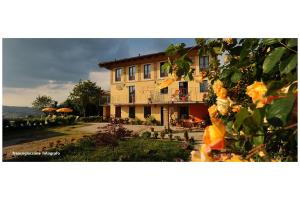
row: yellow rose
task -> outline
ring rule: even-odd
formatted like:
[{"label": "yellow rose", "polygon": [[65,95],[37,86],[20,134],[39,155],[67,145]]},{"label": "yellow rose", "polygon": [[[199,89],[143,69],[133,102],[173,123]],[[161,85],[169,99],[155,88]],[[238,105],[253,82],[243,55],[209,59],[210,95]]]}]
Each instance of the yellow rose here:
[{"label": "yellow rose", "polygon": [[210,118],[215,118],[217,114],[217,106],[215,105],[213,105],[209,107],[208,110]]},{"label": "yellow rose", "polygon": [[236,105],[232,106],[232,112],[239,112],[241,108],[241,105]]},{"label": "yellow rose", "polygon": [[245,160],[240,156],[235,154],[231,154],[231,157],[227,159],[224,160],[224,162],[247,162],[247,160]]},{"label": "yellow rose", "polygon": [[202,146],[201,144],[200,151],[200,161],[203,162],[209,162],[213,161],[212,157],[210,155],[210,149],[207,145],[203,144]]},{"label": "yellow rose", "polygon": [[222,40],[225,41],[228,45],[233,44],[233,38],[226,38]]},{"label": "yellow rose", "polygon": [[222,115],[226,115],[228,112],[228,110],[230,102],[228,99],[224,98],[217,98],[217,109]]},{"label": "yellow rose", "polygon": [[216,94],[217,96],[217,97],[221,98],[226,99],[227,95],[227,89],[223,88],[221,88],[220,90],[219,88],[219,92],[218,90]]},{"label": "yellow rose", "polygon": [[215,94],[221,93],[220,92],[220,91],[223,87],[223,83],[219,80],[218,80],[214,82],[213,86],[213,90]]},{"label": "yellow rose", "polygon": [[198,151],[192,151],[191,154],[191,161],[194,162],[200,162],[201,160],[200,156],[200,152]]},{"label": "yellow rose", "polygon": [[231,59],[231,56],[229,55],[225,55],[224,58],[224,63],[225,65],[229,63],[230,63]]},{"label": "yellow rose", "polygon": [[248,86],[247,89],[246,94],[252,98],[253,103],[257,103],[257,107],[263,107],[265,105],[266,101],[265,95],[267,91],[267,87],[266,86],[263,82],[259,82],[255,81],[252,85]]},{"label": "yellow rose", "polygon": [[217,120],[211,125],[206,127],[204,132],[203,137],[204,144],[205,144],[212,149],[216,150],[220,150],[224,148],[224,141],[225,133],[226,129],[225,126],[221,120]]},{"label": "yellow rose", "polygon": [[227,115],[228,111],[228,107],[221,105],[219,107],[218,105],[218,110],[220,113],[220,114],[224,116],[225,115]]}]

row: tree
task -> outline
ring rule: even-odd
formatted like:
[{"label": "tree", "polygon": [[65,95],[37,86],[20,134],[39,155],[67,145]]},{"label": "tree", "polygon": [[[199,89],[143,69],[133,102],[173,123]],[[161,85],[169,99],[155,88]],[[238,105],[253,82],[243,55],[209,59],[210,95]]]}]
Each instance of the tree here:
[{"label": "tree", "polygon": [[[78,84],[75,85],[73,89],[68,98],[72,103],[74,106],[78,108],[81,114],[81,115],[86,116],[92,114],[97,114],[99,107],[100,98],[103,93],[102,87],[98,87],[95,82],[91,82],[90,80],[84,81],[80,80]],[[95,109],[89,109],[91,108],[97,108]]]},{"label": "tree", "polygon": [[39,97],[35,97],[37,98],[33,101],[32,106],[35,108],[39,110],[42,110],[43,108],[53,106],[51,105],[55,102],[50,96],[42,95],[43,96],[39,95],[37,96]]},{"label": "tree", "polygon": [[[206,100],[212,124],[206,127],[204,134],[204,143],[198,152],[193,152],[192,158],[197,161],[197,156],[201,153],[199,160],[206,161],[223,160],[234,161],[297,161],[297,64],[297,39],[283,39],[279,38],[263,39],[229,39],[196,39],[199,56],[209,55],[209,68],[200,73],[201,78],[208,78],[210,85],[209,94]],[[193,70],[187,56],[189,49],[185,49],[183,44],[170,45],[166,52],[169,58],[165,66],[177,78],[193,79]],[[220,63],[218,57],[224,56],[224,63]]]}]

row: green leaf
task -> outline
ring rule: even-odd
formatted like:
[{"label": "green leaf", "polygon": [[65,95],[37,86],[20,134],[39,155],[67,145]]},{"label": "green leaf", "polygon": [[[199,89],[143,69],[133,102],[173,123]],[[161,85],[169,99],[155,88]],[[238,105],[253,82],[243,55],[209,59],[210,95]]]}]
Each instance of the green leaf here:
[{"label": "green leaf", "polygon": [[239,129],[246,118],[249,117],[249,113],[247,109],[243,108],[241,108],[241,110],[237,113],[235,118],[236,118],[235,122],[235,126],[237,129],[237,130]]},{"label": "green leaf", "polygon": [[228,69],[226,69],[222,71],[220,77],[220,79],[224,79],[228,77],[230,74],[231,76],[232,70]]},{"label": "green leaf", "polygon": [[231,76],[231,80],[233,83],[237,83],[241,78],[242,77],[242,73],[238,71],[236,72]]},{"label": "green leaf", "polygon": [[260,129],[257,133],[257,134],[258,135],[253,137],[253,142],[255,146],[258,146],[264,143],[264,134]]},{"label": "green leaf", "polygon": [[243,61],[245,57],[249,54],[251,45],[252,43],[252,39],[246,39],[242,47],[242,49],[240,55],[240,60]]},{"label": "green leaf", "polygon": [[266,107],[266,117],[269,123],[273,125],[274,126],[282,126],[286,125],[290,112],[292,111],[295,99],[296,98],[292,95],[290,95],[284,98],[281,98],[273,100],[271,104]]},{"label": "green leaf", "polygon": [[266,45],[271,45],[279,42],[279,39],[275,38],[265,38],[264,40],[263,38],[263,43]]},{"label": "green leaf", "polygon": [[291,55],[286,61],[287,62],[283,62],[283,63],[280,67],[280,73],[283,74],[287,74],[289,73],[296,68],[297,64],[297,55],[295,54]]},{"label": "green leaf", "polygon": [[281,89],[284,85],[285,87],[285,83],[282,81],[272,81],[268,83],[267,88],[268,88],[267,93],[266,95],[269,96],[269,95],[273,95],[277,94],[278,90]]},{"label": "green leaf", "polygon": [[252,117],[255,123],[259,126],[261,126],[263,121],[263,109],[259,108],[260,109],[255,109],[253,113]]},{"label": "green leaf", "polygon": [[297,38],[290,38],[292,39],[288,39],[287,46],[291,48],[296,46],[297,44]]},{"label": "green leaf", "polygon": [[263,66],[263,72],[265,73],[269,73],[273,68],[280,60],[282,56],[285,52],[286,48],[284,47],[278,47],[276,48],[272,51],[271,52],[266,58],[264,61]]}]

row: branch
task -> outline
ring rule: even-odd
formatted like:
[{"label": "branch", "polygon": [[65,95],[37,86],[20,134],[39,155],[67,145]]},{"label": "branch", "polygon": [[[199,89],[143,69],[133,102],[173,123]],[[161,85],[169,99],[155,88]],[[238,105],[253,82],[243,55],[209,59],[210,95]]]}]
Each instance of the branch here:
[{"label": "branch", "polygon": [[288,46],[281,42],[279,42],[282,46],[283,44],[283,46],[291,51],[294,51],[292,52],[296,53],[298,52],[294,50],[288,47]]}]

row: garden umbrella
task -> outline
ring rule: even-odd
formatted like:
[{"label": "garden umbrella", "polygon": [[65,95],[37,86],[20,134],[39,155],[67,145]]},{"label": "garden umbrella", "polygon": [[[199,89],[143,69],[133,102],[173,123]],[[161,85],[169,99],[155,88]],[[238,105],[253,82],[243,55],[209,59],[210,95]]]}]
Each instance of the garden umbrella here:
[{"label": "garden umbrella", "polygon": [[57,112],[64,113],[68,113],[73,112],[73,110],[69,108],[61,108],[55,111]]},{"label": "garden umbrella", "polygon": [[56,108],[53,108],[50,107],[42,109],[42,112],[52,112],[56,110]]},{"label": "garden umbrella", "polygon": [[175,80],[173,78],[169,78],[165,80],[159,85],[159,89],[162,89],[167,87],[172,84]]}]

